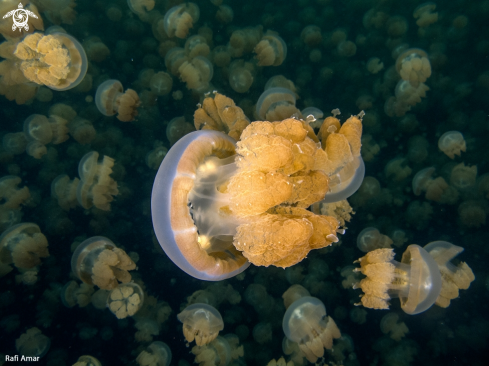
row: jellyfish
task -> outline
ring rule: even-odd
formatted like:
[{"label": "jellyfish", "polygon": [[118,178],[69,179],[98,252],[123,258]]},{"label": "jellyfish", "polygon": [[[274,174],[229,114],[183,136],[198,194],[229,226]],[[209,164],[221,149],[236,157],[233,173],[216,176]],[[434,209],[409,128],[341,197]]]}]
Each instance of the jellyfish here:
[{"label": "jellyfish", "polygon": [[[184,136],[189,133],[195,130],[194,126],[190,123],[186,121],[184,116],[178,116],[180,117],[175,117],[170,120],[167,125],[166,130],[166,134],[167,138],[171,145],[175,144],[179,140]],[[159,166],[159,163],[156,168],[156,170]]]},{"label": "jellyfish", "polygon": [[116,247],[114,243],[109,239],[101,236],[97,236],[87,239],[79,244],[72,256],[71,263],[72,270],[76,277],[85,283],[91,285],[96,285],[102,289],[110,290],[118,287],[118,282],[127,283],[131,281],[131,276],[128,271],[136,269],[136,265],[126,253],[121,249]]},{"label": "jellyfish", "polygon": [[39,226],[33,223],[21,223],[11,227],[4,231],[0,237],[0,264],[8,266],[12,264],[20,270],[24,270],[31,269],[41,264],[41,258],[49,257],[48,244],[47,240],[40,230]]},{"label": "jellyfish", "polygon": [[298,344],[301,351],[305,354],[308,361],[315,363],[319,357],[323,357],[324,353],[324,349],[333,349],[333,340],[341,337],[340,331],[331,317],[326,315],[326,310],[324,304],[317,298],[308,296],[304,296],[292,303],[288,308],[283,318],[282,326],[285,334],[289,340]]},{"label": "jellyfish", "polygon": [[91,302],[91,297],[94,292],[93,286],[83,283],[80,285],[75,281],[70,281],[64,285],[60,293],[61,300],[64,306],[71,308],[77,305],[81,307],[87,307]]},{"label": "jellyfish", "polygon": [[413,13],[413,17],[416,19],[416,23],[420,28],[424,28],[438,21],[438,13],[433,12],[436,8],[436,4],[431,2],[427,2],[417,6]]},{"label": "jellyfish", "polygon": [[398,342],[402,339],[409,330],[404,322],[398,322],[399,318],[398,314],[392,312],[388,312],[381,320],[380,327],[383,334],[389,334],[391,338]]},{"label": "jellyfish", "polygon": [[223,320],[218,310],[208,304],[200,303],[195,303],[185,308],[182,312],[177,315],[178,320],[183,323],[183,333],[188,343],[195,341],[198,346],[202,346],[210,343],[219,335],[219,331],[223,330],[224,326]]},{"label": "jellyfish", "polygon": [[138,284],[131,282],[119,284],[111,290],[107,299],[107,306],[112,313],[119,319],[123,319],[129,316],[136,314],[143,305],[144,301],[144,294],[142,288]]},{"label": "jellyfish", "polygon": [[152,92],[159,96],[169,95],[173,85],[173,80],[169,74],[165,72],[158,72],[151,77],[150,82],[150,88]]},{"label": "jellyfish", "polygon": [[198,56],[207,57],[210,52],[210,49],[207,43],[206,38],[200,35],[194,35],[189,37],[185,43],[185,51],[189,59],[192,59]]},{"label": "jellyfish", "polygon": [[80,180],[76,177],[72,180],[70,180],[69,176],[65,174],[61,174],[54,179],[51,184],[51,197],[57,200],[58,204],[63,210],[68,211],[78,205],[77,196],[77,191]]},{"label": "jellyfish", "polygon": [[95,100],[97,108],[104,116],[114,116],[117,112],[117,119],[123,122],[129,122],[134,120],[138,114],[137,108],[140,106],[140,102],[139,97],[135,91],[131,89],[127,89],[124,93],[122,84],[117,80],[110,79],[100,84],[96,91]]},{"label": "jellyfish", "polygon": [[233,61],[229,67],[229,84],[233,90],[239,93],[243,93],[247,92],[250,88],[253,82],[254,78],[253,79],[254,73],[253,67],[249,68],[245,67],[248,66],[241,60]]},{"label": "jellyfish", "polygon": [[41,33],[35,33],[25,37],[23,41],[18,44],[14,52],[15,56],[22,61],[20,63],[20,68],[26,78],[35,83],[41,85],[45,85],[54,90],[62,91],[74,88],[81,83],[87,72],[88,62],[84,49],[76,39],[65,33],[54,33],[46,36]]},{"label": "jellyfish", "polygon": [[248,119],[240,108],[236,106],[233,100],[217,92],[206,97],[194,114],[194,125],[197,130],[210,130],[221,131],[227,134],[235,140],[239,140],[242,132],[249,124],[249,120]]},{"label": "jellyfish", "polygon": [[357,238],[357,246],[361,251],[366,253],[376,249],[383,248],[390,248],[393,242],[390,238],[386,235],[381,234],[378,229],[371,227],[367,227],[360,232]]},{"label": "jellyfish", "polygon": [[84,356],[80,356],[75,364],[72,365],[74,366],[102,366],[102,363],[96,358],[90,355],[82,355]]},{"label": "jellyfish", "polygon": [[201,366],[212,365],[227,366],[232,360],[236,360],[244,355],[243,346],[238,346],[239,340],[234,334],[228,334],[223,337],[219,336],[210,343],[202,346],[194,346],[191,352],[196,356],[194,362]]},{"label": "jellyfish", "polygon": [[427,244],[424,248],[434,259],[437,264],[441,274],[442,282],[441,290],[435,304],[441,307],[445,308],[449,306],[451,301],[459,296],[459,289],[468,289],[472,281],[474,281],[475,277],[470,267],[465,262],[461,262],[456,266],[450,262],[452,259],[462,252],[465,249],[445,241],[437,241]]},{"label": "jellyfish", "polygon": [[399,297],[403,311],[410,315],[414,315],[423,312],[432,306],[438,297],[442,286],[441,276],[436,263],[426,250],[417,245],[413,244],[408,246],[402,257],[401,262],[394,261],[394,249],[377,249],[368,253],[357,261],[362,267],[358,271],[367,276],[354,286],[354,288],[361,288],[364,293],[361,297],[361,303],[364,307],[378,309],[389,309],[388,301],[393,297]]},{"label": "jellyfish", "polygon": [[[326,152],[308,136],[314,133],[304,121],[289,119],[276,123],[258,121],[251,124],[242,131],[240,140],[235,146],[235,140],[222,133],[213,131],[198,131],[187,135],[176,143],[168,153],[159,169],[153,188],[152,201],[153,225],[158,239],[167,254],[182,269],[199,279],[218,280],[240,273],[246,268],[248,260],[256,265],[288,267],[301,261],[310,250],[324,247],[336,242],[339,222],[334,217],[318,215],[306,210],[310,205],[324,198],[329,189],[329,181],[339,184],[337,175],[354,160],[351,154],[360,155],[361,116],[350,117],[347,128],[328,137]],[[329,149],[329,141],[338,148]]]},{"label": "jellyfish", "polygon": [[404,81],[408,81],[415,88],[426,81],[431,76],[431,66],[426,52],[420,49],[408,49],[399,55],[396,61],[396,70]]},{"label": "jellyfish", "polygon": [[80,161],[78,168],[80,179],[77,190],[77,198],[78,202],[83,208],[87,209],[93,206],[105,211],[110,211],[110,203],[118,193],[117,184],[110,176],[114,163],[114,159],[104,155],[102,162],[98,163],[99,152],[92,151],[86,154]]},{"label": "jellyfish", "polygon": [[18,338],[15,342],[16,350],[23,356],[21,360],[28,361],[38,361],[39,357],[43,357],[48,351],[51,343],[49,338],[41,333],[39,329],[35,327],[29,329]]},{"label": "jellyfish", "polygon": [[461,152],[466,152],[466,143],[463,136],[460,132],[456,131],[448,131],[441,136],[438,141],[438,148],[446,154],[450,159],[454,159],[455,155],[461,156]]},{"label": "jellyfish", "polygon": [[163,22],[164,22],[164,28],[166,33],[170,38],[175,37],[183,39],[187,36],[189,31],[193,26],[199,19],[200,15],[200,11],[197,5],[193,3],[189,2],[189,3],[178,5],[173,7],[166,12]]},{"label": "jellyfish", "polygon": [[255,111],[256,115],[260,120],[264,120],[272,122],[276,121],[280,121],[286,118],[294,117],[300,117],[302,116],[299,110],[296,106],[296,96],[294,92],[288,89],[281,87],[271,87],[273,88],[266,89],[260,96],[257,102]]},{"label": "jellyfish", "polygon": [[197,56],[189,61],[184,61],[178,69],[178,72],[182,81],[186,83],[187,88],[191,90],[195,90],[198,92],[204,91],[209,88],[209,83],[213,76],[213,66],[209,59],[202,56]]},{"label": "jellyfish", "polygon": [[139,354],[136,361],[140,366],[169,366],[171,362],[172,357],[172,353],[170,349],[166,343],[160,341],[156,341],[151,343],[148,347]]},{"label": "jellyfish", "polygon": [[283,39],[279,36],[277,32],[267,31],[263,36],[258,44],[255,46],[254,51],[256,53],[256,57],[259,66],[278,66],[282,64],[285,59],[287,55],[287,47]]}]

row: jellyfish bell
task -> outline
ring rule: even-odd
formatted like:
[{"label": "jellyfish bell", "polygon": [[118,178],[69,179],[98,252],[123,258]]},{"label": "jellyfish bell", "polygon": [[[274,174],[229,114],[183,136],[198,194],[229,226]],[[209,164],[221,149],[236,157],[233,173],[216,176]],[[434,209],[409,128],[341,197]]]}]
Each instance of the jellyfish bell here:
[{"label": "jellyfish bell", "polygon": [[[239,223],[230,218],[226,219],[220,216],[218,210],[208,210],[204,216],[202,211],[212,205],[212,196],[220,197],[220,192],[211,189],[209,183],[226,180],[227,176],[217,176],[211,172],[215,165],[227,165],[226,157],[234,156],[236,140],[222,133],[208,130],[193,132],[184,136],[171,148],[160,166],[154,182],[151,201],[153,225],[158,240],[164,251],[176,265],[193,277],[204,280],[217,281],[232,277],[244,271],[251,264],[233,247],[232,238]],[[194,191],[194,198],[189,208],[189,194]],[[204,176],[198,180],[198,169]],[[217,158],[205,160],[213,154]],[[211,174],[204,174],[207,168]],[[227,175],[234,173],[232,169]]]},{"label": "jellyfish bell", "polygon": [[182,312],[177,315],[178,320],[183,323],[183,332],[186,339],[189,343],[195,340],[195,341],[198,346],[202,346],[211,342],[217,337],[219,333],[224,327],[224,322],[218,310],[208,304],[200,303],[196,303],[185,308]]},{"label": "jellyfish bell", "polygon": [[291,341],[297,343],[302,351],[310,362],[315,362],[324,355],[324,349],[333,349],[333,339],[339,338],[341,334],[333,319],[326,315],[326,310],[324,305],[319,299],[309,296],[304,296],[293,302],[288,308],[283,318],[282,327],[287,338]]}]

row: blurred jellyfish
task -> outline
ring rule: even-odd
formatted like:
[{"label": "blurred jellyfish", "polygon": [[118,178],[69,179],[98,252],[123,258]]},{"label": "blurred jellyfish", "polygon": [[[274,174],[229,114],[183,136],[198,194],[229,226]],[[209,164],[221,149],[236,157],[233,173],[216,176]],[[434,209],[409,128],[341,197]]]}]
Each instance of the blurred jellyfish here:
[{"label": "blurred jellyfish", "polygon": [[172,353],[170,349],[166,343],[159,341],[153,342],[144,350],[137,356],[136,362],[141,366],[169,366],[172,358]]},{"label": "blurred jellyfish", "polygon": [[18,338],[15,342],[16,349],[22,356],[22,361],[38,361],[40,357],[42,357],[48,352],[51,343],[49,338],[41,333],[39,329],[35,327],[29,329]]}]

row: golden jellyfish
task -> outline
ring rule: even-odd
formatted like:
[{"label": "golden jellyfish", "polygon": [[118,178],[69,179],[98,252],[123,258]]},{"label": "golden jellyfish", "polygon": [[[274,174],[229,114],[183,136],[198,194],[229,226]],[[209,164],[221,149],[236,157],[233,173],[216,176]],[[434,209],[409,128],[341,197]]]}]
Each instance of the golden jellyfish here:
[{"label": "golden jellyfish", "polygon": [[443,177],[431,178],[435,170],[434,166],[420,170],[414,177],[412,183],[413,193],[418,196],[423,192],[425,192],[425,198],[436,202],[449,203],[454,203],[458,198],[458,192],[452,188],[451,189]]},{"label": "golden jellyfish", "polygon": [[154,183],[152,197],[152,214],[155,233],[162,247],[170,258],[183,270],[197,278],[209,280],[219,280],[237,275],[248,266],[247,259],[256,265],[286,267],[292,266],[302,260],[310,250],[322,248],[338,241],[337,237],[339,222],[334,217],[318,215],[306,210],[310,205],[324,198],[329,189],[329,176],[336,182],[336,174],[354,160],[352,153],[359,157],[361,129],[361,120],[356,116],[351,118],[349,132],[339,137],[347,145],[337,144],[337,149],[348,149],[344,151],[323,150],[309,137],[303,121],[288,119],[277,123],[263,122],[254,122],[244,129],[238,142],[223,133],[212,131],[198,131],[187,135],[176,143],[168,153],[160,167]]},{"label": "golden jellyfish", "polygon": [[369,227],[362,230],[357,237],[357,246],[361,251],[366,253],[376,249],[383,248],[390,248],[393,243],[392,239],[391,239],[386,235],[381,234],[377,228]]},{"label": "golden jellyfish", "polygon": [[90,355],[84,355],[79,357],[76,363],[71,366],[102,366],[102,363],[96,358]]},{"label": "golden jellyfish", "polygon": [[79,284],[75,281],[71,281],[66,284],[62,287],[60,294],[61,300],[64,306],[71,308],[77,305],[80,307],[84,307],[88,306],[91,302],[91,297],[94,292],[93,286],[85,283]]},{"label": "golden jellyfish", "polygon": [[198,20],[200,16],[200,12],[199,8],[196,4],[189,2],[189,3],[178,5],[173,7],[166,12],[164,19],[164,28],[166,33],[170,38],[175,37],[183,39],[187,37],[189,31]]},{"label": "golden jellyfish", "polygon": [[257,118],[271,122],[278,121],[291,117],[300,117],[302,116],[299,110],[296,106],[296,96],[294,92],[288,89],[281,87],[271,87],[273,88],[266,89],[260,96],[257,102],[255,111]]},{"label": "golden jellyfish", "polygon": [[144,301],[144,294],[142,288],[137,284],[132,282],[119,284],[119,285],[111,290],[107,299],[107,306],[112,313],[119,319],[123,319],[129,316],[135,315],[143,305]]},{"label": "golden jellyfish", "polygon": [[99,152],[92,151],[88,153],[81,159],[78,167],[78,171],[80,178],[77,191],[77,199],[79,203],[83,208],[87,209],[93,206],[105,211],[110,211],[110,204],[113,200],[113,196],[115,196],[119,193],[116,182],[110,176],[115,160],[107,156],[103,157],[102,162],[98,163]]},{"label": "golden jellyfish", "polygon": [[170,349],[166,343],[159,341],[154,341],[150,345],[137,356],[136,361],[140,366],[169,366],[171,362],[172,357],[172,353]]},{"label": "golden jellyfish", "polygon": [[220,5],[216,13],[215,17],[218,22],[225,24],[231,23],[233,19],[234,15],[234,13],[231,7],[227,5]]},{"label": "golden jellyfish", "polygon": [[26,148],[28,155],[32,156],[37,159],[39,159],[48,152],[45,145],[51,142],[53,136],[53,132],[50,125],[48,118],[45,116],[37,114],[33,114],[27,118],[24,122],[24,132],[27,138],[28,143]]},{"label": "golden jellyfish", "polygon": [[136,269],[136,265],[128,255],[121,249],[117,247],[110,239],[99,236],[87,239],[79,244],[72,256],[71,263],[71,267],[73,272],[80,280],[89,285],[95,285],[102,289],[111,290],[117,287],[120,282],[126,284],[131,281],[131,276],[128,271]]},{"label": "golden jellyfish", "polygon": [[457,266],[451,263],[452,259],[464,251],[464,248],[455,245],[445,241],[436,241],[427,244],[424,248],[434,259],[437,264],[441,274],[442,280],[442,285],[440,293],[436,300],[435,304],[441,307],[445,308],[449,306],[451,300],[459,297],[459,289],[465,290],[469,288],[471,283],[476,279],[470,267],[464,262],[460,262]]},{"label": "golden jellyfish", "polygon": [[231,54],[227,47],[222,45],[216,47],[212,50],[211,57],[213,64],[217,66],[218,67],[224,67],[230,64],[231,60]]},{"label": "golden jellyfish", "polygon": [[172,75],[180,76],[179,68],[184,62],[188,62],[189,59],[184,48],[178,47],[173,47],[166,53],[165,58],[165,65]]},{"label": "golden jellyfish", "polygon": [[46,86],[54,90],[62,91],[71,89],[79,85],[87,73],[88,63],[85,51],[79,42],[73,37],[65,33],[55,33],[48,35],[44,35],[41,33],[36,33],[26,36],[16,47],[14,54],[20,61],[20,69],[27,79],[37,84]]},{"label": "golden jellyfish", "polygon": [[140,17],[147,15],[147,12],[152,11],[155,5],[155,0],[127,0],[127,3],[131,12],[132,12]]},{"label": "golden jellyfish", "polygon": [[89,144],[96,136],[96,131],[93,125],[90,121],[83,118],[77,116],[72,119],[68,124],[68,129],[69,133],[79,144],[84,145]]},{"label": "golden jellyfish", "polygon": [[384,68],[384,64],[380,60],[378,57],[371,57],[367,62],[366,69],[372,74],[376,74]]},{"label": "golden jellyfish", "polygon": [[460,191],[467,191],[474,187],[476,182],[477,174],[477,166],[475,165],[471,166],[467,166],[463,163],[461,163],[455,166],[454,166],[450,174],[450,184]]},{"label": "golden jellyfish", "polygon": [[185,45],[185,51],[188,57],[192,59],[197,56],[201,56],[206,57],[209,55],[210,51],[209,45],[208,45],[206,40],[203,36],[199,35],[193,35],[186,40]]},{"label": "golden jellyfish", "polygon": [[215,92],[207,96],[194,114],[194,123],[196,130],[210,130],[221,131],[227,134],[235,140],[239,140],[242,132],[249,124],[249,120],[245,115],[241,108],[235,105],[233,100],[219,93]]},{"label": "golden jellyfish", "polygon": [[398,314],[390,312],[385,315],[381,320],[380,327],[383,334],[389,334],[392,339],[399,342],[409,331],[409,330],[404,322],[398,322],[399,318]]},{"label": "golden jellyfish", "polygon": [[396,69],[402,79],[409,82],[414,87],[418,87],[419,83],[424,83],[431,75],[431,65],[426,52],[420,49],[412,48],[401,53],[396,60]]},{"label": "golden jellyfish", "polygon": [[[28,187],[19,188],[18,186],[21,182],[21,178],[16,176],[5,176],[0,179],[0,232],[20,222],[22,217],[21,206],[25,204],[31,197]],[[2,266],[0,261],[0,267],[7,269],[11,267]],[[0,269],[0,277],[2,272]]]},{"label": "golden jellyfish", "polygon": [[[184,115],[179,117],[174,117],[168,124],[166,128],[166,134],[167,138],[171,145],[175,144],[179,140],[184,136],[191,132],[195,131],[194,126],[190,123],[186,121]],[[160,166],[158,165],[156,169]]]},{"label": "golden jellyfish", "polygon": [[224,326],[223,320],[218,310],[208,304],[196,303],[185,308],[182,312],[177,315],[178,320],[183,323],[183,333],[188,343],[195,341],[198,346],[202,346],[211,342],[219,335],[219,331],[223,330]]},{"label": "golden jellyfish", "polygon": [[284,303],[285,309],[288,309],[290,305],[296,301],[297,300],[303,297],[310,296],[310,294],[308,290],[302,286],[298,284],[294,284],[286,290],[282,296]]},{"label": "golden jellyfish", "polygon": [[22,132],[18,132],[16,133],[8,133],[3,136],[2,143],[3,148],[8,152],[12,154],[17,155],[21,154],[26,151],[27,142],[26,135]]},{"label": "golden jellyfish", "polygon": [[466,152],[466,143],[463,136],[461,132],[455,131],[448,131],[441,136],[438,141],[438,148],[446,154],[450,159],[454,159],[455,155],[461,156],[461,152]]},{"label": "golden jellyfish", "polygon": [[147,166],[152,169],[157,170],[159,167],[164,158],[168,152],[168,149],[164,146],[160,145],[161,143],[154,147],[154,149],[147,154],[145,159],[146,163]]},{"label": "golden jellyfish", "polygon": [[72,180],[70,180],[69,175],[63,174],[58,176],[52,181],[51,186],[51,197],[57,200],[58,204],[63,210],[68,211],[78,205],[77,196],[77,192],[80,179],[76,177]]},{"label": "golden jellyfish", "polygon": [[182,81],[186,83],[187,88],[191,90],[195,90],[198,92],[202,92],[209,88],[209,83],[213,76],[213,66],[209,59],[201,56],[197,56],[191,60],[183,62],[178,69],[178,72]]},{"label": "golden jellyfish", "polygon": [[229,43],[229,50],[234,58],[241,57],[245,54],[252,52],[255,47],[260,41],[262,37],[263,31],[263,27],[260,25],[255,27],[247,27],[243,29],[238,29],[234,31],[231,35]]},{"label": "golden jellyfish", "polygon": [[324,349],[333,349],[333,339],[341,338],[341,333],[333,319],[330,316],[326,316],[326,310],[324,305],[319,299],[309,296],[304,296],[295,301],[288,307],[283,319],[282,325],[284,333],[289,340],[298,344],[300,349],[305,355],[309,362],[316,362],[319,358],[324,356]]},{"label": "golden jellyfish", "polygon": [[41,258],[49,257],[48,244],[47,240],[40,230],[39,226],[33,223],[21,223],[11,227],[4,231],[0,237],[0,265],[8,266],[12,264],[20,270],[31,269],[41,264]]},{"label": "golden jellyfish", "polygon": [[308,25],[302,30],[301,35],[301,39],[306,45],[311,46],[315,46],[321,44],[322,40],[321,30],[318,26],[314,25]]},{"label": "golden jellyfish", "polygon": [[173,86],[173,80],[169,74],[165,72],[159,72],[153,75],[152,74],[149,84],[151,91],[157,95],[160,96],[168,95],[170,93]]},{"label": "golden jellyfish", "polygon": [[413,244],[408,246],[402,257],[401,262],[394,261],[394,249],[377,249],[368,253],[357,261],[361,267],[358,271],[367,276],[354,286],[354,288],[361,288],[364,293],[361,297],[361,303],[364,307],[376,309],[389,309],[389,300],[393,297],[399,297],[402,310],[408,314],[413,315],[426,311],[434,304],[440,293],[442,285],[442,279],[436,263],[426,250],[417,245]]},{"label": "golden jellyfish", "polygon": [[233,334],[228,334],[224,336],[219,336],[210,343],[202,346],[194,346],[190,352],[196,356],[194,362],[202,366],[216,365],[217,366],[226,366],[233,360],[243,357],[244,353],[243,346],[238,346],[239,342],[239,338]]},{"label": "golden jellyfish", "polygon": [[[18,2],[17,0],[5,0],[0,3],[0,13],[4,19],[0,19],[0,33],[6,38],[23,38],[27,33],[32,33],[37,30],[43,31],[44,29],[43,21],[37,7],[29,0],[24,0],[23,4]],[[18,26],[14,25],[13,20],[15,19],[18,23],[22,23],[22,13],[18,12],[21,8],[29,12],[27,17],[25,26]]]},{"label": "golden jellyfish", "polygon": [[255,71],[253,66],[249,63],[244,63],[243,60],[235,60],[230,64],[229,69],[229,84],[233,90],[239,93],[244,93],[248,91],[253,83]]},{"label": "golden jellyfish", "polygon": [[283,39],[275,32],[271,31],[267,31],[263,36],[258,44],[255,46],[254,51],[256,53],[256,57],[259,66],[278,66],[282,64],[285,59],[287,55],[287,47]]},{"label": "golden jellyfish", "polygon": [[138,94],[133,89],[127,89],[124,93],[122,84],[117,80],[111,80],[106,81],[99,85],[96,92],[95,101],[97,108],[104,116],[114,116],[117,112],[117,119],[123,122],[128,122],[133,121],[138,114],[137,108],[140,106],[140,102]]},{"label": "golden jellyfish", "polygon": [[50,347],[51,343],[50,339],[46,336],[38,329],[38,328],[34,327],[29,329],[24,333],[15,341],[15,345],[16,349],[21,356],[22,354],[22,360],[26,362],[33,361],[39,361],[39,358],[44,356],[48,351]]},{"label": "golden jellyfish", "polygon": [[413,13],[413,17],[416,19],[416,23],[420,28],[424,28],[438,21],[438,13],[433,12],[436,8],[436,4],[431,2],[427,2],[417,6]]}]

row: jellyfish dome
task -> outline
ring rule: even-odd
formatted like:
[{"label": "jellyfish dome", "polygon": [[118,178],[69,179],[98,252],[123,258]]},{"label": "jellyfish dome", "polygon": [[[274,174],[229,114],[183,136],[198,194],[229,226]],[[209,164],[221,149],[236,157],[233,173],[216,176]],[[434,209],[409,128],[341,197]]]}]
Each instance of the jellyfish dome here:
[{"label": "jellyfish dome", "polygon": [[326,315],[326,310],[324,305],[319,299],[309,296],[304,296],[291,304],[284,315],[282,324],[284,333],[290,341],[298,343],[299,347],[304,353],[310,362],[315,362],[324,355],[324,349],[332,349],[333,345],[333,340],[342,336],[333,319]]}]

